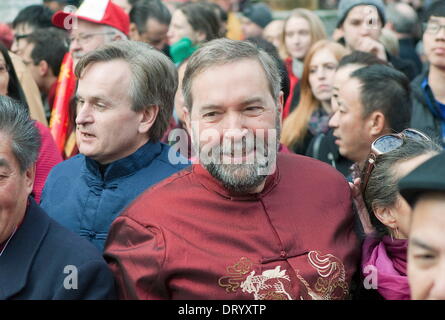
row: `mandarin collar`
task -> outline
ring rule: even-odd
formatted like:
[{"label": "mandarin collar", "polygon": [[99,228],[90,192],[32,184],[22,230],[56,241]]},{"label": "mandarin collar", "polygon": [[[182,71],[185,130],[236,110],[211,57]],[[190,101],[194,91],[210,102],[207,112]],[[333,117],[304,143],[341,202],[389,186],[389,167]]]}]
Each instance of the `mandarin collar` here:
[{"label": "mandarin collar", "polygon": [[277,163],[275,172],[272,174],[267,176],[265,186],[261,192],[252,194],[246,193],[241,194],[232,192],[225,188],[222,183],[215,178],[200,164],[193,164],[192,169],[200,184],[204,186],[208,190],[212,192],[216,193],[222,197],[227,199],[241,201],[254,201],[259,200],[265,196],[274,189],[280,180],[280,176],[278,167],[278,163]]},{"label": "mandarin collar", "polygon": [[133,174],[135,172],[151,163],[162,151],[162,147],[160,142],[153,142],[149,141],[142,146],[134,153],[124,158],[115,161],[107,165],[103,175],[103,177],[100,171],[100,164],[96,161],[88,157],[85,157],[85,161],[87,170],[100,180],[107,181]]}]

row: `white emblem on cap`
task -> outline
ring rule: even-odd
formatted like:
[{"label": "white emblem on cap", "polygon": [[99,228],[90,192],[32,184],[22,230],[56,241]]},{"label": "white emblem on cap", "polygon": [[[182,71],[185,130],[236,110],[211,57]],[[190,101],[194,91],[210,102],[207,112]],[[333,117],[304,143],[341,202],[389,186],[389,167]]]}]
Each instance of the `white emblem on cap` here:
[{"label": "white emblem on cap", "polygon": [[77,12],[76,11],[76,15],[94,20],[101,21],[103,18],[105,14],[107,6],[108,6],[109,0],[85,0],[79,8]]}]

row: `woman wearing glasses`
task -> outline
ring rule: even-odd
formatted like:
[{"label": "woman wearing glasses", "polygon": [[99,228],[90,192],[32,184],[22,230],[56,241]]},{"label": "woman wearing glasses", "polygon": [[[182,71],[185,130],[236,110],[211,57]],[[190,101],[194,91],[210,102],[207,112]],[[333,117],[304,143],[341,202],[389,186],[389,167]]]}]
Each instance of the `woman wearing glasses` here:
[{"label": "woman wearing glasses", "polygon": [[[36,165],[36,174],[34,183],[33,194],[37,203],[39,203],[42,190],[47,176],[53,166],[62,161],[62,158],[56,146],[48,128],[40,122],[36,121],[35,124],[39,130],[41,137],[41,146]],[[0,43],[0,95],[12,98],[21,102],[24,108],[24,112],[30,113],[29,112],[27,101],[17,77],[13,64],[6,48]]]},{"label": "woman wearing glasses", "polygon": [[368,223],[362,221],[367,230],[374,229],[371,234],[369,230],[363,245],[362,258],[362,270],[366,289],[376,289],[381,298],[389,300],[401,300],[410,298],[406,272],[407,262],[407,241],[409,228],[410,210],[409,206],[399,193],[397,186],[398,181],[422,163],[441,151],[441,148],[421,132],[411,129],[407,129],[399,134],[381,136],[373,142],[372,149],[361,176],[361,186],[364,202],[368,215],[365,219]]}]

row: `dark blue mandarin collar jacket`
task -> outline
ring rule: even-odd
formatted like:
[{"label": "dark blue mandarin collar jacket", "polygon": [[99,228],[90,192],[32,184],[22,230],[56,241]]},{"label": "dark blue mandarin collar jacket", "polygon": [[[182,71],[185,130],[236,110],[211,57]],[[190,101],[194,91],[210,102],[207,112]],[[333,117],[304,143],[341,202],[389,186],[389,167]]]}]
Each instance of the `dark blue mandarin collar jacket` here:
[{"label": "dark blue mandarin collar jacket", "polygon": [[148,142],[131,155],[116,161],[103,168],[95,161],[80,154],[55,166],[48,177],[42,194],[41,207],[55,220],[72,231],[86,238],[102,251],[107,237],[109,228],[114,219],[138,196],[146,189],[188,166],[189,162],[175,154],[169,146],[159,142]]}]

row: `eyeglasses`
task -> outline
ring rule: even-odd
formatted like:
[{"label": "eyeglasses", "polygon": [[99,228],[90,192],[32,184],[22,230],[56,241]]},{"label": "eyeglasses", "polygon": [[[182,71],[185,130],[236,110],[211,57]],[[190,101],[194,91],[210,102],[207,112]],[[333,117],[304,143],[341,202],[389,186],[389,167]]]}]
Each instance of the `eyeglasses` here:
[{"label": "eyeglasses", "polygon": [[364,195],[371,173],[375,166],[376,161],[379,156],[395,150],[404,144],[406,138],[417,140],[422,140],[427,141],[431,140],[428,136],[419,131],[414,129],[408,128],[397,134],[390,134],[382,136],[378,138],[372,143],[371,147],[371,151],[365,164],[365,168],[362,172],[361,179],[361,189],[362,195]]},{"label": "eyeglasses", "polygon": [[427,23],[423,23],[423,27],[424,31],[430,34],[438,34],[443,27],[445,30],[445,25],[442,25],[435,21],[431,21]]},{"label": "eyeglasses", "polygon": [[77,42],[81,45],[88,43],[91,39],[93,37],[97,35],[108,35],[115,34],[112,32],[102,32],[98,33],[80,34],[76,36],[71,35],[69,38],[69,43],[71,43],[77,40]]}]

